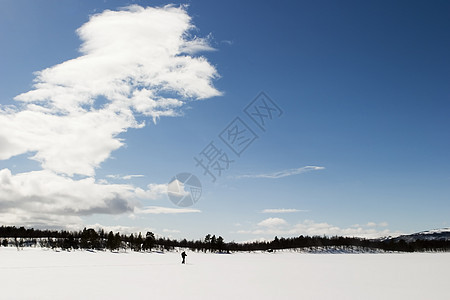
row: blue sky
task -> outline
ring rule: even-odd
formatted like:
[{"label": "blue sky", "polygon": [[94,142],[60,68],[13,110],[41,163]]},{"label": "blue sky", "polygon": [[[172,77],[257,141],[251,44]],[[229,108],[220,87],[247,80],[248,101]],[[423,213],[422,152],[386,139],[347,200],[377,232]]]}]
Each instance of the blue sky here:
[{"label": "blue sky", "polygon": [[[449,102],[450,4],[445,1],[338,1],[289,1],[281,4],[275,1],[201,1],[179,2],[145,1],[7,1],[2,2],[0,21],[0,215],[3,224],[76,229],[94,225],[121,231],[152,231],[163,236],[201,238],[208,233],[221,235],[228,241],[314,234],[373,236],[393,235],[450,226],[450,158],[450,106]],[[179,172],[191,172],[202,181],[203,195],[196,204],[187,208],[176,207],[166,195],[166,183]],[[219,135],[235,117],[240,117],[259,137],[238,157],[221,142]],[[280,117],[273,117],[264,133],[244,114],[244,109],[262,90],[284,111]],[[212,141],[234,161],[214,182],[196,165],[194,158]]]}]

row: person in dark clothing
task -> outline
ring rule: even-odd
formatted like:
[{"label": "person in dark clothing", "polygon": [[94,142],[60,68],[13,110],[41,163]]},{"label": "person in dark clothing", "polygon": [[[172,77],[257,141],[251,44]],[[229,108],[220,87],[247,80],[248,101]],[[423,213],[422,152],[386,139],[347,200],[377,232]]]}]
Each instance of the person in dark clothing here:
[{"label": "person in dark clothing", "polygon": [[182,264],[185,264],[185,258],[187,255],[184,251],[181,253],[182,259]]}]

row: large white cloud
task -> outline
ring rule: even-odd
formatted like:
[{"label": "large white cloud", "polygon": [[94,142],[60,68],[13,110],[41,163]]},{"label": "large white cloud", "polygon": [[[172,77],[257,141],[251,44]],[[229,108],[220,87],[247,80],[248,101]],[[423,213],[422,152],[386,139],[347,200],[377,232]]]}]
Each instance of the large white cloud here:
[{"label": "large white cloud", "polygon": [[215,69],[204,57],[194,57],[190,55],[203,50],[212,50],[206,39],[188,36],[194,27],[191,23],[191,19],[183,7],[143,8],[139,6],[131,6],[121,11],[106,11],[93,17],[77,31],[83,43],[81,47],[82,56],[65,62],[37,73],[35,89],[16,97],[19,101],[51,100],[54,106],[62,110],[72,111],[74,107],[84,104],[92,104],[93,99],[98,96],[103,96],[112,101],[118,101],[118,105],[123,104],[127,107],[131,104],[146,105],[154,109],[141,111],[153,116],[158,116],[158,108],[164,112],[167,106],[180,106],[179,100],[160,96],[161,91],[174,92],[182,96],[198,99],[206,98],[221,94],[212,86],[212,79],[218,76]]},{"label": "large white cloud", "polygon": [[[0,160],[6,160],[18,155],[27,154],[42,165],[42,170],[13,175],[7,168],[1,171],[0,199],[1,215],[17,221],[36,220],[45,215],[43,222],[53,214],[53,221],[57,222],[57,216],[69,216],[74,223],[80,215],[96,213],[120,213],[134,209],[136,197],[157,198],[164,187],[150,184],[147,191],[129,185],[99,184],[94,178],[96,169],[126,142],[117,136],[131,128],[140,128],[146,124],[136,122],[136,116],[146,116],[154,120],[162,116],[178,116],[181,108],[188,101],[204,99],[222,94],[213,85],[213,80],[219,76],[216,70],[204,57],[195,54],[200,51],[213,50],[208,43],[208,38],[201,38],[191,35],[194,27],[185,7],[168,6],[156,8],[149,7],[145,8],[135,5],[116,11],[107,10],[90,18],[77,32],[81,40],[80,56],[36,73],[33,89],[16,97],[17,106],[0,107]],[[76,174],[89,177],[81,180],[73,179]]]},{"label": "large white cloud", "polygon": [[29,152],[36,153],[31,157],[40,162],[45,169],[70,175],[77,174],[93,176],[97,167],[110,156],[111,152],[121,147],[123,143],[117,136],[128,129],[143,126],[135,121],[135,114],[145,115],[154,118],[177,115],[178,110],[186,101],[206,98],[221,95],[212,84],[212,80],[218,76],[216,70],[204,57],[191,55],[197,51],[210,49],[206,39],[195,37],[187,38],[193,27],[189,16],[183,7],[143,8],[139,6],[132,6],[120,11],[106,11],[93,17],[77,31],[82,41],[81,56],[46,69],[37,73],[33,90],[19,95],[15,99],[24,104],[20,110],[0,109],[0,159],[8,159],[13,156]]}]

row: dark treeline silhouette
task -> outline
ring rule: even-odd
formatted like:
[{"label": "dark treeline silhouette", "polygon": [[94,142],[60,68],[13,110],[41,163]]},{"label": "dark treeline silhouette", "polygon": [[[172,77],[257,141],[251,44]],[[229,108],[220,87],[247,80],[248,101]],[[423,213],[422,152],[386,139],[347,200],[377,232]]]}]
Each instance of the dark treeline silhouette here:
[{"label": "dark treeline silhouette", "polygon": [[189,241],[185,239],[179,240],[164,238],[156,238],[152,232],[148,232],[143,237],[141,233],[126,235],[112,232],[106,233],[103,229],[95,230],[91,228],[80,231],[50,230],[42,230],[29,228],[9,226],[0,226],[0,244],[5,247],[10,246],[21,247],[38,246],[47,248],[68,250],[73,249],[88,249],[117,251],[122,250],[144,251],[157,250],[173,250],[177,247],[188,248],[194,251],[226,253],[232,251],[274,251],[284,249],[299,249],[303,248],[316,249],[324,249],[336,247],[343,250],[357,248],[368,251],[376,250],[410,252],[435,251],[450,251],[450,240],[423,240],[407,241],[403,239],[367,239],[351,237],[302,236],[288,238],[276,237],[271,241],[258,241],[247,243],[225,242],[221,236],[207,234],[203,240]]}]

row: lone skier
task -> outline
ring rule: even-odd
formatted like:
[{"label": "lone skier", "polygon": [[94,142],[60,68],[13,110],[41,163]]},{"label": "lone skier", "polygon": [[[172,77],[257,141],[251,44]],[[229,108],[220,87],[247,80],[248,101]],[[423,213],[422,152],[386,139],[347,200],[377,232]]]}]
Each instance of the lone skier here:
[{"label": "lone skier", "polygon": [[185,259],[187,255],[184,251],[181,253],[182,259],[182,264],[185,264]]}]

